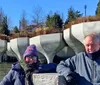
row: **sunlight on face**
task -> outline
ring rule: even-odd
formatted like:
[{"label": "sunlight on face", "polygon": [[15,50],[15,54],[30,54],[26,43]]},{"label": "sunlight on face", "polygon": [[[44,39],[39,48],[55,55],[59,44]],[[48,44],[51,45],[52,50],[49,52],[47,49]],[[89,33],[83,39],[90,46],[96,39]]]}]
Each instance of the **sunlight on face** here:
[{"label": "sunlight on face", "polygon": [[25,57],[25,62],[30,64],[35,63],[37,62],[37,58],[33,57]]},{"label": "sunlight on face", "polygon": [[100,43],[96,41],[93,40],[95,39],[91,38],[93,37],[87,36],[84,41],[85,49],[87,53],[92,53],[98,51],[100,48]]}]

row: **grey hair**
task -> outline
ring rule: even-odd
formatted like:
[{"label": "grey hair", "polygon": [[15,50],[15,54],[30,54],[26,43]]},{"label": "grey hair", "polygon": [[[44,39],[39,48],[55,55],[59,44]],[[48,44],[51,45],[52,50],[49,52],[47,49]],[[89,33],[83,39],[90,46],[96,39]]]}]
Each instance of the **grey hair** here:
[{"label": "grey hair", "polygon": [[100,43],[100,35],[99,34],[91,33],[93,34],[86,35],[84,38],[84,39],[89,36],[93,38],[91,39],[95,40],[93,41],[96,42]]}]

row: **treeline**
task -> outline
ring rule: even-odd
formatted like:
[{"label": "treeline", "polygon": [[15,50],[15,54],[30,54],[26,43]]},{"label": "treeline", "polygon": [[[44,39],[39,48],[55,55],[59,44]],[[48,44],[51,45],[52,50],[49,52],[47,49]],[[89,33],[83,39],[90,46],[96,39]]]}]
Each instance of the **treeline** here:
[{"label": "treeline", "polygon": [[[29,24],[29,21],[26,16],[27,14],[25,10],[22,11],[21,17],[19,21],[19,26],[14,26],[11,30],[11,26],[10,19],[8,19],[8,16],[4,14],[4,12],[2,8],[0,10],[0,34],[10,35],[11,32],[17,33],[21,31],[22,30],[24,30],[29,29],[27,30],[31,32],[34,31],[34,29],[41,27],[48,27],[48,29],[60,29],[60,30],[64,29],[65,25],[66,24],[71,21],[76,20],[78,18],[83,16],[83,13],[79,13],[81,12],[78,10],[76,10],[72,7],[69,8],[67,14],[66,12],[67,18],[65,21],[63,14],[60,14],[56,12],[54,13],[51,12],[49,13],[45,16],[41,7],[34,7],[33,11],[31,15],[32,15],[31,21]],[[100,16],[100,0],[97,5],[97,7],[95,13],[96,16]],[[86,6],[85,7],[86,9]]]},{"label": "treeline", "polygon": [[[44,17],[42,9],[41,7],[37,7],[33,9],[33,10],[32,20],[31,25],[27,19],[25,10],[23,11],[22,12],[21,19],[19,21],[19,28],[18,26],[14,26],[11,30],[11,28],[10,24],[11,26],[10,20],[7,15],[5,15],[3,10],[4,9],[0,8],[0,35],[3,34],[7,35],[8,36],[12,36],[11,32],[12,34],[12,32],[15,33],[19,33],[21,31],[22,33],[20,34],[27,34],[27,33],[23,31],[26,30],[30,32],[34,32],[33,31],[38,28],[47,27],[49,29],[57,29],[61,30],[64,29],[66,23],[67,25],[69,21],[70,22],[76,20],[78,18],[83,16],[83,13],[79,13],[81,12],[78,10],[76,10],[72,7],[69,8],[67,14],[66,13],[67,17],[68,18],[64,21],[63,17],[64,18],[63,14],[60,14],[56,12],[54,13],[51,12],[45,16]],[[13,58],[11,58],[6,55],[3,55],[2,59],[0,59],[0,61],[8,61],[6,62],[11,61],[16,61],[16,58],[11,57]],[[97,7],[95,13],[96,16],[100,16],[100,0],[99,1],[97,5]]]}]

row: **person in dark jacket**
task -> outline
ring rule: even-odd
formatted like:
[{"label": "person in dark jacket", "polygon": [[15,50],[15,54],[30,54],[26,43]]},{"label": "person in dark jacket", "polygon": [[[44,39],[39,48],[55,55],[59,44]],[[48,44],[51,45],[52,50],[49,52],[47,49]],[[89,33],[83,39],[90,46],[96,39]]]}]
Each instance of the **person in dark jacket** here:
[{"label": "person in dark jacket", "polygon": [[100,43],[99,36],[95,34],[90,34],[88,35],[84,38],[84,40],[85,52],[80,52],[82,53],[77,54],[74,56],[65,60],[66,61],[61,61],[58,65],[56,71],[60,74],[64,76],[66,80],[68,85],[100,85]]},{"label": "person in dark jacket", "polygon": [[[23,59],[25,63],[25,66],[20,65],[20,64],[21,63],[17,62],[14,64],[13,64],[11,69],[8,73],[3,79],[0,83],[0,85],[34,85],[32,79],[32,74],[34,73],[38,73],[42,72],[40,73],[49,72],[56,72],[56,64],[55,63],[45,64],[40,64],[38,58],[37,50],[35,45],[30,45],[30,47],[29,45],[23,55]],[[25,68],[22,67],[27,67]],[[48,67],[50,68],[47,68]]]}]

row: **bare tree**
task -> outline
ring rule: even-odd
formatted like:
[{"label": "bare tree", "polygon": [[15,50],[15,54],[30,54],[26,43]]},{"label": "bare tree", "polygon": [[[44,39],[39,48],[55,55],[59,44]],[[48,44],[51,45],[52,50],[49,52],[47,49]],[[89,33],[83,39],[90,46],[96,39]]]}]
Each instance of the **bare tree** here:
[{"label": "bare tree", "polygon": [[22,12],[22,13],[20,21],[19,22],[21,31],[23,29],[25,29],[26,25],[27,27],[28,21],[26,18],[26,13],[24,9]]},{"label": "bare tree", "polygon": [[11,18],[7,16],[7,21],[8,29],[12,30],[10,29],[12,29],[12,22]]},{"label": "bare tree", "polygon": [[64,14],[62,12],[61,16],[62,22],[62,27],[64,30]]},{"label": "bare tree", "polygon": [[33,12],[32,19],[33,24],[39,25],[38,26],[43,24],[45,20],[45,16],[43,12],[43,9],[39,6],[37,6],[33,8]]}]

